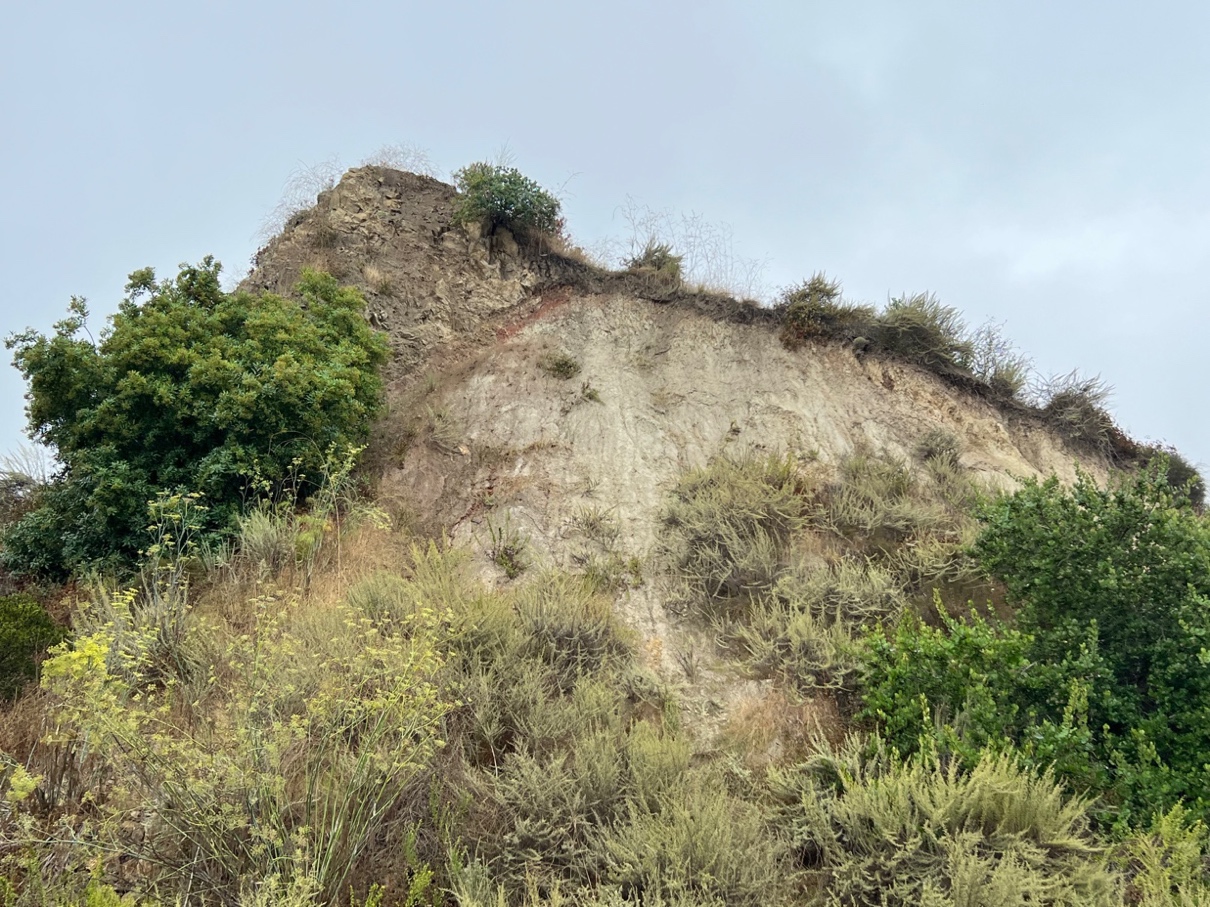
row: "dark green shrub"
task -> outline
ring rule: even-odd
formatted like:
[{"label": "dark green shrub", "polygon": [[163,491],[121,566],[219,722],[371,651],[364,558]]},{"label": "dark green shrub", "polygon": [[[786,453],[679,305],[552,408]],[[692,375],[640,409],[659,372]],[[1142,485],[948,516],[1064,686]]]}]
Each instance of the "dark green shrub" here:
[{"label": "dark green shrub", "polygon": [[559,201],[537,183],[513,168],[478,161],[461,169],[453,175],[460,195],[455,207],[454,223],[486,222],[490,233],[500,226],[522,236],[537,234],[559,234],[562,230]]},{"label": "dark green shrub", "polygon": [[793,348],[808,340],[837,340],[849,342],[862,338],[871,339],[877,319],[874,307],[845,303],[841,298],[841,288],[839,282],[829,280],[824,274],[818,273],[799,286],[786,289],[773,308],[781,317],[781,340],[787,346]]},{"label": "dark green shrub", "polygon": [[974,346],[966,336],[966,327],[956,310],[940,303],[934,295],[922,293],[911,296],[893,299],[879,316],[874,338],[877,347],[901,358],[935,372],[948,373],[965,371],[970,366]]},{"label": "dark green shrub", "polygon": [[28,683],[36,679],[38,658],[51,646],[61,641],[66,632],[55,623],[40,603],[24,593],[0,597],[0,699],[12,698]]},{"label": "dark green shrub", "polygon": [[1038,675],[1050,670],[1059,680],[1049,702],[1035,695],[1030,703],[1038,718],[1062,725],[1063,701],[1082,693],[1075,688],[1064,698],[1064,680],[1078,679],[1083,688],[1083,709],[1092,732],[1090,758],[1098,765],[1111,767],[1108,797],[1118,810],[1117,821],[1138,824],[1182,799],[1201,817],[1210,809],[1210,773],[1203,754],[1210,751],[1210,672],[1206,664],[1206,641],[1210,636],[1210,527],[1183,494],[1172,492],[1161,461],[1114,489],[1100,489],[1085,475],[1070,490],[1054,479],[1041,483],[1029,481],[1021,489],[986,506],[982,513],[983,531],[972,551],[983,567],[1005,584],[1011,600],[1018,606],[1020,627],[1033,638],[1026,652]]},{"label": "dark green shrub", "polygon": [[209,257],[196,267],[183,267],[176,279],[156,282],[151,268],[132,273],[126,298],[97,342],[80,336],[88,316],[82,300],[73,300],[69,315],[50,336],[29,331],[9,337],[15,364],[29,384],[27,414],[32,437],[55,448],[64,468],[43,492],[36,509],[5,532],[3,559],[11,570],[62,579],[71,571],[99,562],[128,567],[146,540],[147,504],[161,491],[197,490],[207,498],[207,531],[228,531],[250,496],[308,494],[319,483],[329,451],[363,442],[380,404],[382,385],[377,368],[387,360],[387,345],[363,318],[364,301],[356,290],[339,287],[331,277],[306,270],[296,289],[301,300],[221,292],[218,264]]},{"label": "dark green shrub", "polygon": [[893,629],[875,627],[866,637],[861,647],[861,688],[864,707],[860,717],[875,720],[887,743],[906,755],[918,752],[922,739],[932,737],[931,745],[962,757],[965,764],[973,764],[988,745],[1002,745],[1019,718],[1020,692],[1027,671],[1032,667],[1026,655],[1031,637],[971,614],[968,620],[954,620],[941,613],[942,627],[930,627],[914,615],[905,615]]}]

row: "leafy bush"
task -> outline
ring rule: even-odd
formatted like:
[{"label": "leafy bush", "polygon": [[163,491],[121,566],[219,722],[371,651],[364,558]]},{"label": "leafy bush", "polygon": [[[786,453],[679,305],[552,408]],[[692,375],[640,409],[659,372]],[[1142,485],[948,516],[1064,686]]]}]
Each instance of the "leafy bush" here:
[{"label": "leafy bush", "polygon": [[1205,504],[1206,487],[1205,481],[1198,470],[1173,447],[1162,445],[1156,445],[1146,450],[1143,459],[1143,466],[1158,464],[1170,487],[1175,491],[1187,494],[1190,502],[1195,508],[1201,510]]},{"label": "leafy bush", "polygon": [[537,183],[514,168],[481,162],[471,164],[457,171],[454,176],[460,195],[455,208],[455,223],[462,224],[480,221],[487,222],[489,233],[501,226],[521,236],[537,234],[556,234],[561,233],[560,202]]},{"label": "leafy bush", "polygon": [[[306,271],[297,287],[298,302],[271,295],[225,294],[219,287],[219,265],[209,257],[196,267],[183,267],[177,278],[157,283],[150,268],[131,274],[128,296],[97,343],[80,337],[88,312],[78,298],[50,337],[31,331],[9,337],[15,362],[29,384],[27,413],[32,437],[57,449],[64,469],[39,498],[39,507],[5,532],[3,558],[10,569],[57,578],[94,563],[133,564],[144,538],[148,503],[160,491],[190,490],[204,493],[210,508],[207,530],[228,530],[250,494],[271,491],[290,475],[302,479],[297,491],[306,496],[332,447],[346,447],[365,438],[379,406],[383,386],[377,372],[388,356],[385,341],[371,330],[361,314],[364,302],[355,290],[340,288],[331,277]],[[269,487],[252,487],[257,476]]]},{"label": "leafy bush", "polygon": [[786,346],[793,348],[808,340],[830,340],[852,341],[860,337],[872,338],[877,317],[873,307],[846,303],[841,299],[840,283],[829,280],[823,273],[818,273],[801,285],[785,290],[774,308],[781,318],[781,339]]},{"label": "leafy bush", "polygon": [[872,750],[852,739],[836,752],[829,749],[801,765],[774,773],[772,785],[779,802],[778,817],[801,866],[817,878],[827,894],[826,903],[838,905],[976,905],[994,907],[1037,905],[1111,905],[1120,903],[1116,884],[1103,865],[1103,848],[1091,837],[1083,803],[1066,795],[1050,776],[1021,768],[1011,757],[986,754],[968,771],[926,755],[903,760],[876,746]]},{"label": "leafy bush", "polygon": [[7,699],[15,695],[28,683],[36,679],[38,658],[51,646],[61,641],[66,633],[52,619],[41,604],[26,594],[0,596],[0,699]]},{"label": "leafy bush", "polygon": [[[1113,489],[1100,489],[1085,475],[1069,490],[1053,480],[1026,483],[1019,491],[988,505],[982,513],[983,530],[973,550],[980,563],[1003,582],[1019,610],[1021,628],[1034,636],[1027,655],[1038,665],[1067,666],[1096,655],[1096,671],[1087,670],[1087,723],[1094,731],[1094,755],[1101,765],[1114,767],[1114,799],[1123,805],[1122,820],[1138,823],[1182,798],[1201,816],[1210,806],[1210,774],[1203,756],[1210,748],[1210,675],[1206,667],[1206,640],[1210,634],[1210,527],[1182,495],[1174,494],[1159,463]],[[1058,723],[1055,702],[1038,704]]]},{"label": "leafy bush", "polygon": [[961,757],[964,764],[974,764],[986,748],[1003,744],[1019,719],[1019,691],[1031,666],[1026,654],[1032,638],[971,613],[969,620],[957,620],[940,613],[941,628],[930,627],[913,614],[905,615],[894,628],[875,627],[863,640],[861,686],[864,709],[860,717],[874,719],[887,742],[905,755],[917,753],[922,744]]},{"label": "leafy bush", "polygon": [[865,644],[863,676],[866,717],[876,719],[889,741],[903,752],[914,752],[923,742],[970,765],[984,746],[1013,747],[1028,763],[1051,768],[1069,789],[1095,793],[1097,818],[1118,828],[1137,827],[1183,800],[1198,819],[1210,808],[1210,776],[1203,755],[1210,746],[1210,673],[1206,668],[1205,640],[1210,630],[1210,527],[1168,483],[1162,462],[1113,490],[1101,490],[1085,475],[1069,490],[1054,480],[1034,482],[983,507],[983,529],[972,550],[981,565],[1005,584],[1018,612],[1018,629],[973,616],[964,622],[943,617],[940,629],[906,619],[894,631],[874,630]]}]

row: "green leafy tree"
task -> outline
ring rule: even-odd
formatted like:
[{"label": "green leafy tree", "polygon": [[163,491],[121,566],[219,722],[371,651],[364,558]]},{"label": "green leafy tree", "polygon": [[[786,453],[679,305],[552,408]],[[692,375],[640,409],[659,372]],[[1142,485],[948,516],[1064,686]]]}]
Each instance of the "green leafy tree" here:
[{"label": "green leafy tree", "polygon": [[51,646],[63,640],[64,632],[52,619],[40,603],[25,593],[0,597],[0,699],[10,698],[18,693],[25,684],[35,679],[37,672],[37,659]]},{"label": "green leafy tree", "polygon": [[1210,526],[1191,504],[1186,493],[1172,488],[1162,462],[1118,486],[1105,490],[1083,475],[1070,489],[1056,480],[1026,482],[1020,490],[988,504],[981,514],[983,529],[972,550],[984,568],[1004,582],[1019,615],[1015,629],[991,621],[947,622],[942,630],[907,621],[892,634],[876,631],[864,646],[866,715],[878,720],[895,745],[906,751],[931,740],[969,762],[982,746],[1014,746],[1036,764],[1050,765],[1071,788],[1102,794],[1105,820],[1123,827],[1142,825],[1181,802],[1198,818],[1210,815],[1210,535]]},{"label": "green leafy tree", "polygon": [[514,168],[480,162],[468,165],[456,172],[454,176],[460,195],[455,211],[455,221],[460,224],[486,220],[490,233],[500,226],[522,235],[537,233],[557,234],[562,231],[563,223],[560,217],[561,202],[537,183]]},{"label": "green leafy tree", "polygon": [[59,578],[87,564],[131,562],[144,539],[148,504],[159,491],[201,491],[210,506],[208,530],[225,529],[248,496],[252,476],[279,483],[289,476],[318,475],[327,450],[363,441],[382,398],[380,367],[387,359],[387,344],[365,323],[362,296],[326,275],[305,271],[292,300],[269,294],[223,293],[219,283],[220,265],[209,257],[196,266],[183,266],[177,278],[157,282],[151,268],[132,273],[125,299],[98,341],[86,333],[87,308],[78,297],[50,336],[30,331],[9,337],[15,364],[28,382],[28,427],[33,438],[56,449],[63,470],[44,492],[39,507],[4,533],[4,558],[10,569]]}]

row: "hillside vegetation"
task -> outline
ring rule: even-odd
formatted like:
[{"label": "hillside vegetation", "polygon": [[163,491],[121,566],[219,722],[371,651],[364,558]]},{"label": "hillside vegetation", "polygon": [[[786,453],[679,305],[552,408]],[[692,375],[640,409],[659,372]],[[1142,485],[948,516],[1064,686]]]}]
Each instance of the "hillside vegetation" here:
[{"label": "hillside vegetation", "polygon": [[1210,819],[1210,537],[1200,476],[1172,450],[1134,443],[1111,422],[1100,383],[1075,377],[1032,391],[1028,363],[993,328],[969,332],[955,311],[926,294],[894,300],[882,311],[844,300],[838,284],[817,274],[766,309],[686,286],[680,253],[654,235],[615,273],[592,266],[566,239],[556,198],[513,169],[478,163],[458,172],[458,192],[428,179],[366,167],[291,220],[240,292],[223,293],[209,259],[166,282],[136,271],[120,312],[94,342],[80,301],[50,337],[28,332],[9,340],[29,387],[30,431],[60,453],[57,476],[4,476],[0,639],[0,902],[6,907],[208,904],[272,907],[419,905],[1210,905],[1207,823]]}]

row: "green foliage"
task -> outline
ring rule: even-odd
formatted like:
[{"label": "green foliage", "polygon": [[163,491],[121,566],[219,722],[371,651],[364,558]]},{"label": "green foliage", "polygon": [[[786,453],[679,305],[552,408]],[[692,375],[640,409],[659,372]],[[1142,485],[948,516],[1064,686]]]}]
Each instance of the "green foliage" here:
[{"label": "green foliage", "polygon": [[668,552],[675,574],[685,583],[692,602],[706,614],[722,614],[745,605],[770,589],[787,566],[788,546],[792,535],[805,526],[808,512],[807,486],[792,458],[746,452],[737,455],[725,454],[682,477],[673,491],[663,521],[669,531]]},{"label": "green foliage", "polygon": [[623,262],[624,267],[630,272],[650,276],[661,282],[679,286],[683,278],[683,264],[684,256],[673,253],[671,244],[658,242],[655,238],[649,238],[642,250]]},{"label": "green foliage", "polygon": [[562,352],[557,352],[542,356],[538,364],[541,369],[553,377],[563,380],[571,379],[580,373],[581,365],[574,357]]},{"label": "green foliage", "polygon": [[1105,454],[1109,452],[1115,426],[1105,407],[1113,389],[1099,377],[1085,377],[1074,371],[1068,374],[1050,379],[1043,391],[1046,401],[1041,411],[1046,421],[1068,441],[1093,452]]},{"label": "green foliage", "polygon": [[558,234],[562,231],[561,206],[557,198],[514,168],[478,161],[459,170],[453,175],[460,195],[455,208],[455,223],[487,222],[489,233],[501,226],[521,236],[536,234]]},{"label": "green foliage", "polygon": [[1085,475],[1069,490],[1055,480],[1029,481],[1019,490],[984,506],[982,532],[972,550],[981,565],[1003,582],[1018,610],[1018,629],[973,616],[965,622],[943,618],[940,629],[907,619],[893,631],[875,630],[866,640],[863,681],[867,717],[876,719],[896,748],[912,753],[923,741],[970,764],[984,747],[1013,747],[1031,764],[1053,767],[1058,778],[1072,790],[1089,790],[1103,799],[1096,807],[1100,819],[1121,829],[1142,824],[1181,801],[1200,819],[1210,807],[1210,775],[1203,755],[1210,750],[1210,654],[1210,529],[1182,494],[1172,492],[1161,464],[1110,490],[1100,489]]},{"label": "green foliage", "polygon": [[63,629],[58,626],[38,601],[26,594],[14,594],[0,597],[0,700],[12,697],[37,676],[37,660],[48,648],[60,642],[65,635]]},{"label": "green foliage", "polygon": [[892,299],[880,316],[874,339],[879,347],[899,357],[935,372],[961,372],[969,367],[973,353],[973,345],[967,337],[966,327],[956,309],[942,304],[930,293]]},{"label": "green foliage", "polygon": [[15,363],[29,384],[27,413],[32,437],[56,449],[64,471],[45,491],[39,507],[4,533],[4,560],[10,569],[59,578],[90,564],[133,564],[144,535],[147,502],[159,492],[187,489],[203,493],[211,507],[207,529],[228,530],[250,491],[250,476],[280,484],[291,473],[302,478],[304,496],[331,446],[345,447],[366,437],[383,391],[377,369],[387,358],[387,346],[362,318],[363,300],[355,290],[340,288],[331,277],[306,271],[296,289],[301,301],[220,291],[218,264],[208,257],[196,267],[184,266],[176,278],[156,283],[150,268],[132,274],[126,299],[98,342],[80,337],[88,314],[82,300],[73,299],[69,314],[49,336],[30,331],[9,337]]},{"label": "green foliage", "polygon": [[1210,807],[1210,777],[1203,755],[1210,750],[1210,654],[1210,529],[1182,494],[1174,494],[1160,463],[1113,489],[1100,489],[1085,475],[1069,490],[1053,479],[1041,484],[1034,482],[988,506],[981,517],[985,527],[973,551],[984,566],[1004,582],[1019,607],[1022,627],[1035,636],[1028,655],[1038,663],[1061,665],[1078,660],[1093,638],[1101,672],[1090,677],[1089,725],[1097,730],[1100,758],[1116,766],[1118,793],[1139,821],[1183,798],[1199,817]]},{"label": "green foliage", "polygon": [[776,772],[771,782],[779,803],[778,816],[802,866],[819,879],[828,905],[974,905],[992,907],[1036,905],[1112,905],[1120,902],[1114,881],[1103,865],[1103,851],[1090,836],[1083,803],[1066,795],[1050,776],[1021,768],[1010,756],[983,755],[969,772],[926,755],[904,760],[851,740],[837,752],[827,750],[795,768]]},{"label": "green foliage", "polygon": [[1206,491],[1205,481],[1198,470],[1173,447],[1162,445],[1156,445],[1145,450],[1143,461],[1143,466],[1152,466],[1156,464],[1173,490],[1187,495],[1191,504],[1200,511],[1204,506]]},{"label": "green foliage", "polygon": [[1004,746],[1008,730],[1018,724],[1019,692],[1032,665],[1025,655],[1031,641],[1030,636],[985,620],[973,611],[968,620],[954,620],[939,611],[942,627],[930,627],[913,614],[905,615],[894,628],[875,627],[863,642],[861,688],[865,707],[859,717],[875,719],[885,740],[905,755],[917,752],[922,743],[960,757],[964,765],[975,764],[986,749]]},{"label": "green foliage", "polygon": [[846,303],[841,298],[841,288],[839,282],[829,280],[824,274],[818,273],[801,285],[785,290],[775,307],[782,319],[781,340],[792,349],[807,340],[836,340],[847,342],[872,336],[876,322],[876,314],[873,307]]}]

